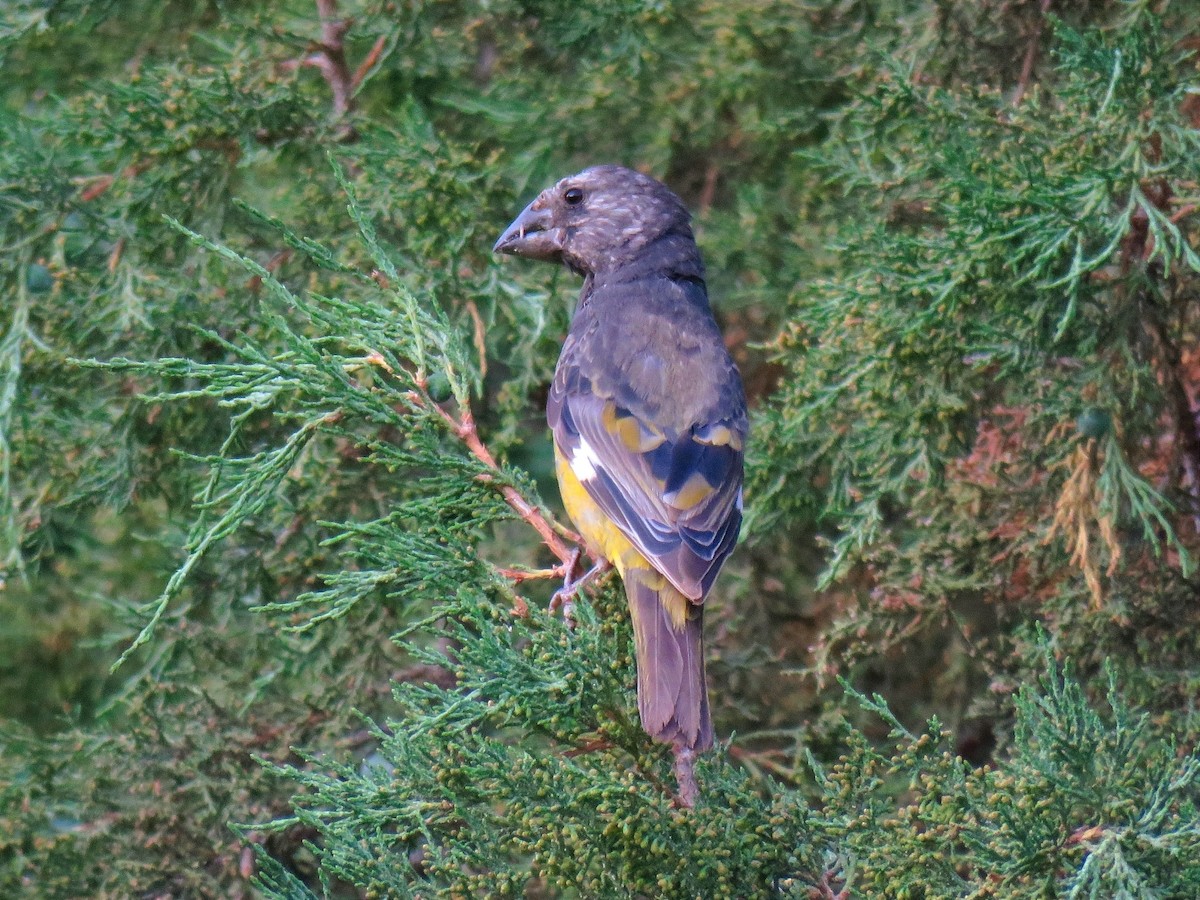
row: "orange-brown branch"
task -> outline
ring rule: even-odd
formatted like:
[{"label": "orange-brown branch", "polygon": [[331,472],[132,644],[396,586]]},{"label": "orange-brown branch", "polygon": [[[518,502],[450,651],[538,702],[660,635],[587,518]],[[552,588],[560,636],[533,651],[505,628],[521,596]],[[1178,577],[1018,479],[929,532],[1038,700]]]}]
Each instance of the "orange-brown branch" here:
[{"label": "orange-brown branch", "polygon": [[381,35],[356,70],[351,81],[351,90],[357,90],[369,72],[378,62],[386,43],[385,36]]},{"label": "orange-brown branch", "polygon": [[505,501],[521,519],[535,529],[548,549],[560,560],[561,565],[552,570],[555,574],[569,575],[568,567],[572,566],[577,558],[574,550],[568,546],[567,541],[580,545],[583,539],[549,520],[512,485],[499,482],[496,476],[501,471],[496,459],[480,438],[472,412],[469,407],[463,408],[458,419],[426,395],[421,398],[421,403],[436,411],[450,429],[466,446],[473,456],[485,465],[491,472],[482,473],[477,477],[481,482],[496,485]]},{"label": "orange-brown branch", "polygon": [[321,21],[321,40],[316,52],[305,59],[305,64],[319,68],[331,90],[335,117],[339,118],[350,109],[352,102],[353,80],[345,55],[344,39],[352,20],[338,18],[337,0],[315,0]]},{"label": "orange-brown branch", "polygon": [[1013,105],[1019,105],[1027,92],[1037,58],[1043,30],[1045,22],[1052,0],[1041,0],[1039,8],[1039,14],[1035,22],[1032,35],[1029,40],[1014,96]]}]

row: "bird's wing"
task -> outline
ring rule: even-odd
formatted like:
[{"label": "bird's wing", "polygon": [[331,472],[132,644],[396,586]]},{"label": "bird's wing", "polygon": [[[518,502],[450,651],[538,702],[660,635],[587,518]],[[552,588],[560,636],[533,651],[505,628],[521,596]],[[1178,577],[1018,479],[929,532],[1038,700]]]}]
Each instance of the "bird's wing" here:
[{"label": "bird's wing", "polygon": [[[549,394],[548,417],[558,448],[592,499],[636,547],[684,595],[697,603],[703,600],[736,541],[742,516],[743,444],[746,428],[745,405],[737,375],[713,327],[700,336],[708,358],[690,363],[672,357],[688,354],[676,346],[639,347],[636,367],[619,352],[604,352],[608,341],[576,335],[569,337]],[[710,397],[700,414],[680,419],[678,410],[699,394]],[[654,372],[659,383],[648,390],[639,390],[638,380],[646,370]],[[665,386],[681,396],[642,400]],[[638,322],[624,322],[622,330],[637,332]],[[688,342],[686,323],[680,341]]]}]

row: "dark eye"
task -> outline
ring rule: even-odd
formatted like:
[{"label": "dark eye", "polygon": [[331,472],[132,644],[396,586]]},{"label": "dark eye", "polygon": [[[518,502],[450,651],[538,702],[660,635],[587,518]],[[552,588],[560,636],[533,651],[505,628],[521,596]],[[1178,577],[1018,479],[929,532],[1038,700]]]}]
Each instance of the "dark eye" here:
[{"label": "dark eye", "polygon": [[578,188],[570,188],[564,192],[564,199],[567,204],[572,206],[577,205],[583,201],[583,191]]}]

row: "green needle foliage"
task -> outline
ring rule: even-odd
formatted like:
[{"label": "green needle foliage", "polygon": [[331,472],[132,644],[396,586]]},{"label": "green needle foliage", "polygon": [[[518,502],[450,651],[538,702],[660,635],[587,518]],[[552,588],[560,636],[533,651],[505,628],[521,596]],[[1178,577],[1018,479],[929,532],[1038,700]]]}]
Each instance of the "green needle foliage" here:
[{"label": "green needle foliage", "polygon": [[[627,897],[1186,898],[1200,895],[1200,608],[1195,601],[1200,507],[1200,291],[1200,133],[1194,3],[686,2],[169,2],[9,2],[0,13],[0,896],[24,897]],[[635,713],[632,641],[616,576],[604,576],[575,600],[573,627],[546,609],[572,545],[560,513],[542,407],[577,286],[573,277],[490,257],[493,238],[538,188],[602,160],[636,165],[665,178],[694,208],[713,301],[753,402],[746,538],[708,603],[708,669],[720,748],[699,760],[697,808],[678,805],[669,752],[644,736]]]}]

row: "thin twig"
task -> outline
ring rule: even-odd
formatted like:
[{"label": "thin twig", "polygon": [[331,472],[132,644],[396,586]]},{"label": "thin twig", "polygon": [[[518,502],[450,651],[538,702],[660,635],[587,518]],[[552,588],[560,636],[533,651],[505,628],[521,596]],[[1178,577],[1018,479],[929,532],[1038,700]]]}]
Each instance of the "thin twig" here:
[{"label": "thin twig", "polygon": [[1034,26],[1034,30],[1027,47],[1013,103],[1015,107],[1020,104],[1028,88],[1037,56],[1046,16],[1049,10],[1052,0],[1041,0],[1039,14]]},{"label": "thin twig", "polygon": [[115,272],[120,262],[124,249],[126,241],[125,237],[121,237],[116,242],[109,256],[107,267],[107,271],[111,274]]},{"label": "thin twig", "polygon": [[692,805],[687,803],[665,782],[661,779],[653,769],[641,767],[634,761],[633,768],[641,777],[660,791],[665,796],[671,798],[672,803],[678,808],[682,807],[691,808],[694,804],[694,797]]},{"label": "thin twig", "polygon": [[85,179],[87,185],[80,194],[80,199],[85,202],[89,202],[95,199],[104,193],[111,187],[115,180],[115,176],[107,173],[106,175],[92,176]]},{"label": "thin twig", "polygon": [[1189,203],[1178,210],[1168,218],[1173,224],[1177,224],[1195,212],[1200,206],[1193,203]]},{"label": "thin twig", "polygon": [[333,97],[334,117],[339,118],[351,109],[353,77],[350,72],[345,56],[344,39],[352,23],[351,19],[338,19],[337,0],[315,0],[321,20],[322,37],[319,52],[309,57],[309,63],[319,68],[329,84]]},{"label": "thin twig", "polygon": [[376,41],[372,48],[356,70],[351,81],[351,90],[356,92],[369,72],[378,62],[386,45],[386,37],[381,35]]},{"label": "thin twig", "polygon": [[580,746],[564,751],[563,755],[568,758],[573,758],[584,755],[605,750],[613,749],[617,747],[612,741],[604,738],[583,741],[585,742]]},{"label": "thin twig", "polygon": [[711,163],[706,169],[704,183],[700,195],[698,204],[701,214],[705,214],[714,202],[720,170],[715,163]]},{"label": "thin twig", "polygon": [[474,345],[479,358],[480,372],[481,379],[486,379],[488,373],[486,339],[486,327],[474,299],[468,299],[465,305],[472,319],[474,332]]},{"label": "thin twig", "polygon": [[813,900],[849,900],[850,896],[848,889],[834,882],[840,881],[840,875],[836,871],[828,870],[822,873],[820,881],[809,890],[809,897]]},{"label": "thin twig", "polygon": [[[315,0],[321,23],[321,39],[313,45],[311,52],[301,60],[293,60],[283,65],[284,70],[293,70],[301,66],[317,68],[331,89],[334,120],[343,118],[352,108],[357,75],[352,75],[346,58],[344,39],[352,24],[352,20],[338,18],[337,0]],[[353,129],[347,129],[346,138],[353,136]],[[373,63],[369,55],[367,60]],[[365,77],[365,70],[361,74]]]},{"label": "thin twig", "polygon": [[681,744],[675,744],[671,747],[674,758],[673,768],[678,788],[676,801],[682,808],[693,809],[700,792],[694,771],[696,751]]},{"label": "thin twig", "polygon": [[519,584],[525,581],[558,579],[562,579],[562,566],[532,570],[513,568],[497,568],[495,572],[515,584]]},{"label": "thin twig", "polygon": [[[499,482],[496,477],[501,471],[499,464],[479,436],[473,415],[469,407],[463,409],[457,419],[441,406],[426,397],[421,399],[444,420],[456,437],[463,441],[469,451],[491,471],[477,476],[480,482],[497,485],[505,501],[521,518],[535,529],[548,549],[566,566],[575,563],[576,551],[568,546],[560,534],[547,518],[512,485]],[[582,545],[582,539],[568,531],[566,539]]]}]

